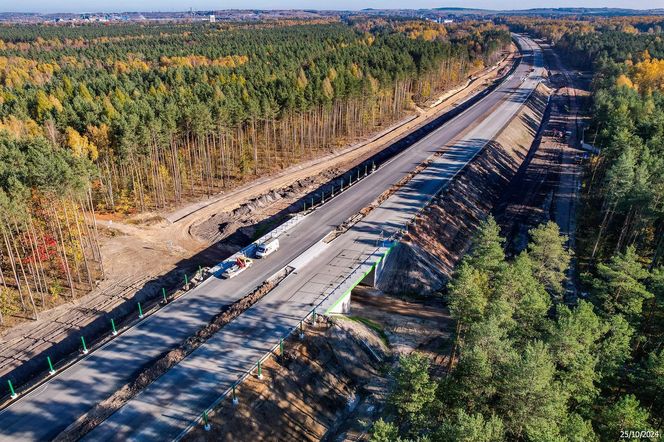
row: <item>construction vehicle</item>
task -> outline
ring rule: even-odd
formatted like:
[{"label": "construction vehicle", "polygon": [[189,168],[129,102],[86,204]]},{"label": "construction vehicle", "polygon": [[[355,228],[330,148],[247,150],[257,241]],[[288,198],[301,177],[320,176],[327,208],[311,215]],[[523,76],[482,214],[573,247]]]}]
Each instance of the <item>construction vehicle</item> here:
[{"label": "construction vehicle", "polygon": [[257,248],[255,253],[257,258],[264,258],[279,249],[279,241],[277,237],[273,237],[266,240],[265,242],[258,244]]},{"label": "construction vehicle", "polygon": [[253,260],[243,255],[241,255],[236,258],[236,262],[229,268],[224,271],[221,276],[225,279],[229,279],[234,277],[241,273],[248,268],[253,264]]}]

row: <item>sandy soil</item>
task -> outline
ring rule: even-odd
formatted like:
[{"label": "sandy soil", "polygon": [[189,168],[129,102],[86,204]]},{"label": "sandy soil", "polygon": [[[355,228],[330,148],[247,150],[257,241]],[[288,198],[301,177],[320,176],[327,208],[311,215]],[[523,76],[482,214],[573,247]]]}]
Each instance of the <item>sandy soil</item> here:
[{"label": "sandy soil", "polygon": [[[368,427],[379,413],[389,386],[382,373],[393,364],[396,356],[417,350],[431,356],[433,374],[442,374],[445,369],[453,332],[453,323],[440,299],[430,297],[420,301],[387,295],[376,289],[358,287],[352,294],[351,315],[334,319],[335,325],[309,334],[305,342],[293,341],[284,361],[272,360],[266,364],[267,377],[261,381],[252,378],[243,384],[239,392],[240,405],[234,408],[228,400],[212,413],[210,432],[198,427],[188,436],[188,440],[366,440]],[[440,289],[460,256],[466,250],[472,231],[503,197],[509,202],[506,223],[526,215],[533,221],[551,215],[543,210],[549,205],[560,173],[560,151],[550,151],[546,144],[557,144],[545,136],[543,150],[535,140],[551,89],[541,85],[532,101],[440,199],[425,211],[403,243],[393,250],[392,267],[385,270],[388,274],[381,285],[397,291],[420,295]],[[564,97],[574,93],[563,87],[557,92]],[[507,191],[509,185],[518,194]]]},{"label": "sandy soil", "polygon": [[389,344],[389,351],[396,356],[418,351],[432,354],[441,350],[441,344],[451,339],[454,327],[447,308],[443,305],[442,300],[438,298],[423,299],[419,301],[409,298],[387,295],[382,291],[367,287],[358,286],[353,292],[350,318],[352,322],[359,323],[352,318],[366,318],[380,324]]},{"label": "sandy soil", "polygon": [[[368,429],[383,408],[389,385],[384,375],[394,364],[397,356],[417,350],[431,357],[433,375],[442,375],[447,367],[454,325],[440,298],[429,297],[420,301],[388,295],[379,290],[359,286],[352,292],[351,315],[333,318],[335,325],[319,336],[320,330],[301,343],[294,341],[285,362],[273,360],[266,364],[267,377],[262,381],[252,378],[239,387],[240,406],[234,408],[229,399],[211,414],[210,432],[199,426],[188,436],[188,440],[366,440]],[[471,231],[489,211],[525,159],[537,131],[546,104],[547,88],[540,87],[530,106],[526,107],[460,179],[418,221],[407,239],[406,254],[389,259],[404,270],[387,279],[387,285],[413,293],[413,285],[393,283],[397,280],[423,281],[432,277],[421,273],[423,269],[439,267],[432,273],[450,270],[459,254],[466,246]],[[376,363],[384,368],[367,377],[367,366],[376,371]],[[391,253],[400,253],[398,247]]]},{"label": "sandy soil", "polygon": [[319,441],[352,409],[362,389],[372,378],[380,377],[379,365],[358,344],[339,328],[320,323],[315,329],[308,329],[305,340],[290,339],[285,342],[285,354],[283,359],[278,356],[265,362],[262,369],[263,379],[259,380],[254,376],[249,377],[235,390],[240,403],[235,407],[229,398],[210,414],[211,431],[206,431],[199,426],[184,439],[190,441],[280,440],[285,441]]},{"label": "sandy soil", "polygon": [[[582,171],[578,159],[582,152],[576,148],[579,141],[577,131],[578,114],[583,97],[588,97],[588,91],[574,88],[571,73],[563,68],[548,45],[543,45],[545,57],[549,66],[556,66],[550,70],[549,83],[554,90],[551,96],[551,106],[544,118],[545,127],[540,138],[536,139],[525,161],[494,211],[496,217],[508,241],[507,248],[511,253],[517,253],[526,247],[529,238],[528,231],[542,222],[554,220],[559,224],[562,233],[568,235],[570,247],[574,248],[577,191]],[[564,134],[569,131],[569,136]]]}]

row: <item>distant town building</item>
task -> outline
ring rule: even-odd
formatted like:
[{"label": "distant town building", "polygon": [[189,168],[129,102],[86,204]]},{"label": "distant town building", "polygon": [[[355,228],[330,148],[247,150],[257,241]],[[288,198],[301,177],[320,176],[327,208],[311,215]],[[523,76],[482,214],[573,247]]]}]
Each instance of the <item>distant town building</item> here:
[{"label": "distant town building", "polygon": [[215,23],[216,21],[216,19],[215,15],[209,15],[209,22],[211,23]]},{"label": "distant town building", "polygon": [[447,19],[443,20],[443,23],[446,24],[450,24],[454,22],[454,20],[452,19]]}]

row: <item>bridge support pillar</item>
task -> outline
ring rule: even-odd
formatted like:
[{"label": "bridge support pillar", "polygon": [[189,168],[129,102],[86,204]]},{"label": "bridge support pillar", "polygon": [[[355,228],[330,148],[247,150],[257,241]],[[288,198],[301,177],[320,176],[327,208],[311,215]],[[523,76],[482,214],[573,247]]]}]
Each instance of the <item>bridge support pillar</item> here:
[{"label": "bridge support pillar", "polygon": [[368,272],[359,284],[370,287],[375,288],[377,287],[379,281],[385,266],[385,263],[388,258],[389,254],[389,249],[384,256],[379,260],[369,273]]},{"label": "bridge support pillar", "polygon": [[351,297],[351,293],[349,292],[332,307],[328,310],[327,314],[341,314],[345,315],[350,313]]}]

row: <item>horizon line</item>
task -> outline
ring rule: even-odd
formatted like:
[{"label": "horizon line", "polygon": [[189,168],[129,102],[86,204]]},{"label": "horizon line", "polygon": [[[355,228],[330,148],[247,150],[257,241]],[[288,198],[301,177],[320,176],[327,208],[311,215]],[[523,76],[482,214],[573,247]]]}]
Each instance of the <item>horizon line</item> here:
[{"label": "horizon line", "polygon": [[551,7],[538,7],[518,9],[495,9],[466,7],[444,6],[439,7],[425,8],[360,8],[356,9],[348,8],[339,9],[331,8],[324,8],[320,9],[312,8],[235,8],[221,9],[209,8],[192,10],[182,9],[142,10],[106,10],[56,11],[51,12],[43,11],[0,11],[0,14],[39,14],[43,15],[66,14],[122,14],[161,13],[194,13],[218,11],[235,11],[239,12],[248,11],[302,11],[325,12],[350,12],[373,11],[424,11],[447,10],[477,11],[494,12],[520,12],[544,10],[603,10],[626,11],[640,11],[644,12],[655,11],[660,11],[664,12],[664,7],[648,8],[644,9],[640,8],[608,7],[609,6],[591,7],[587,6]]}]

